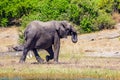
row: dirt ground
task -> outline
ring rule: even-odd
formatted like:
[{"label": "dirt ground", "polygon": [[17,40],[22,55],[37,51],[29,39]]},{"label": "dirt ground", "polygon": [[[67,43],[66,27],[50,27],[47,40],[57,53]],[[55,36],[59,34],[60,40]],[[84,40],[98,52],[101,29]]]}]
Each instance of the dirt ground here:
[{"label": "dirt ground", "polygon": [[18,37],[19,39],[18,32],[18,27],[14,26],[13,26],[9,28],[0,28],[0,52],[8,52],[10,47],[13,46],[17,45],[18,43]]},{"label": "dirt ground", "polygon": [[[120,38],[119,40],[120,32],[120,24],[117,24],[116,27],[116,29],[109,30],[105,30],[98,32],[87,34],[83,34],[78,36],[78,42],[75,44],[72,43],[70,37],[67,38],[69,39],[62,39],[61,42],[61,47],[60,56],[63,58],[64,58],[64,53],[67,52],[68,52],[68,54],[67,59],[59,59],[62,61],[60,62],[71,63],[67,65],[69,66],[68,67],[73,64],[74,67],[88,68],[100,68],[105,69],[120,70]],[[0,28],[0,54],[1,54],[4,52],[9,53],[11,46],[19,45],[18,44],[18,27],[13,27],[9,28]],[[8,60],[5,60],[8,58],[3,58],[2,55],[1,55],[0,66],[8,66],[12,64],[18,64],[19,58],[12,58],[11,60],[10,56]],[[84,57],[79,57],[82,55],[84,55]],[[32,62],[34,61],[29,60]],[[17,61],[15,60],[18,59]],[[64,64],[63,66],[65,66]],[[75,54],[72,54],[73,53]],[[67,61],[64,61],[65,60]]]}]

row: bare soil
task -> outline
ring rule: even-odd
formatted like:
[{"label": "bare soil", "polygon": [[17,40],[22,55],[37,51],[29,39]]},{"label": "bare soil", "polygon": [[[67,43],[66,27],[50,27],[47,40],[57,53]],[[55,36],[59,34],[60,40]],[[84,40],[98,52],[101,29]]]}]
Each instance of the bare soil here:
[{"label": "bare soil", "polygon": [[14,26],[13,26],[9,28],[0,28],[0,52],[8,52],[11,47],[17,45],[18,43],[18,37],[19,39],[18,31],[18,27]]}]

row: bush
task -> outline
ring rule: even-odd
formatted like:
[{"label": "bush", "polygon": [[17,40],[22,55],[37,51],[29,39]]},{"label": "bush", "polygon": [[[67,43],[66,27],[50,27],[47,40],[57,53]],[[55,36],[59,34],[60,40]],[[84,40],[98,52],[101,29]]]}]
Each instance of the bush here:
[{"label": "bush", "polygon": [[[52,20],[67,20],[72,22],[78,26],[80,26],[77,28],[81,31],[79,32],[90,32],[94,31],[99,30],[99,23],[98,25],[96,24],[100,22],[95,22],[98,17],[99,19],[99,10],[103,10],[100,8],[102,7],[103,9],[104,5],[100,5],[98,6],[98,2],[99,4],[100,0],[95,1],[95,0],[88,1],[88,0],[60,0],[41,0],[43,1],[38,1],[38,2],[34,8],[31,13],[26,16],[23,16],[22,19],[22,23],[23,29],[30,21],[35,20],[47,21]],[[106,21],[106,23],[110,24],[109,23],[109,22]],[[109,13],[105,13],[108,15],[109,15]],[[103,11],[106,12],[106,10]],[[104,23],[104,22],[102,23],[103,25]],[[101,19],[103,19],[102,17]],[[111,23],[110,25],[112,25]],[[112,21],[112,18],[111,19]]]},{"label": "bush", "polygon": [[34,1],[28,0],[3,0],[5,1],[0,1],[0,26],[7,26],[9,24],[13,24],[11,22],[15,19],[19,19],[20,18],[24,15],[25,15],[29,14],[30,10],[31,12],[38,0],[32,0]]},{"label": "bush", "polygon": [[80,32],[84,33],[82,32],[88,33],[86,32],[91,32],[103,29],[108,29],[113,27],[114,23],[114,21],[113,21],[111,16],[112,10],[113,5],[112,5],[114,0],[83,0],[85,1],[81,0],[74,0],[70,1],[73,2],[71,3],[77,5],[78,10],[76,11],[79,11],[79,16],[77,18],[79,21],[79,28]]},{"label": "bush", "polygon": [[96,20],[96,24],[97,24],[99,30],[106,29],[112,29],[115,22],[112,20],[112,16],[111,15],[106,13],[103,11],[104,12],[100,11],[99,10],[99,15]]},{"label": "bush", "polygon": [[114,4],[113,9],[115,12],[119,12],[120,14],[120,0],[114,0]]},{"label": "bush", "polygon": [[80,32],[85,33],[99,30],[103,29],[107,29],[112,27],[114,23],[114,22],[111,17],[111,15],[114,9],[117,9],[119,12],[120,6],[119,4],[120,0],[31,0],[5,0],[0,2],[0,26],[6,26],[10,24],[11,24],[14,19],[18,19],[21,18],[22,20],[22,29],[24,29],[29,22],[35,20],[45,21],[54,20],[67,20],[71,22],[75,25],[76,25],[79,31]]},{"label": "bush", "polygon": [[2,18],[1,21],[1,26],[2,26],[6,27],[8,22],[7,18]]}]

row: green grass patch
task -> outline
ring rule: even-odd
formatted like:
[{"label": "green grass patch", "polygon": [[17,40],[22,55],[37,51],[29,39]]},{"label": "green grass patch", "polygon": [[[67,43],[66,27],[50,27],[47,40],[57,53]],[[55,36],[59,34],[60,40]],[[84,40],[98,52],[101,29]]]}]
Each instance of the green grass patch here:
[{"label": "green grass patch", "polygon": [[56,79],[54,80],[59,79],[74,79],[87,78],[100,79],[107,80],[105,79],[110,80],[118,80],[120,78],[119,74],[120,76],[120,71],[114,70],[105,69],[101,69],[93,68],[95,69],[87,68],[81,68],[74,66],[76,65],[72,66],[72,64],[31,64],[25,63],[27,64],[20,64],[10,65],[5,67],[1,67],[0,70],[0,77],[2,78],[6,78],[10,79],[14,78],[27,79]]}]

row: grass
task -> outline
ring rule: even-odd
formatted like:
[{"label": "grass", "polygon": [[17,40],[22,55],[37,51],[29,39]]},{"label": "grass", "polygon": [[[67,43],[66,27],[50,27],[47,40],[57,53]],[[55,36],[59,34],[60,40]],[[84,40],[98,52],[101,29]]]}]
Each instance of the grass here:
[{"label": "grass", "polygon": [[103,79],[114,80],[118,80],[120,78],[119,74],[120,76],[120,71],[115,70],[103,69],[98,69],[92,68],[94,69],[87,67],[89,68],[81,68],[80,66],[80,68],[75,65],[77,64],[31,64],[27,63],[25,64],[18,64],[10,65],[6,67],[5,66],[1,68],[0,69],[0,76],[3,77],[12,78],[17,77],[23,79],[72,79],[87,78],[94,78],[98,79],[102,78]]},{"label": "grass", "polygon": [[[1,58],[0,56],[0,77],[3,78],[7,79],[7,78],[12,80],[13,79],[15,78],[15,80],[22,79],[24,80],[29,79],[41,80],[42,79],[47,80],[52,79],[50,80],[62,79],[64,80],[69,79],[67,80],[73,79],[90,80],[119,80],[120,76],[120,70],[117,70],[116,67],[119,67],[119,64],[113,62],[119,62],[119,59],[113,58],[96,58],[84,57],[84,56],[79,59],[75,57],[71,60],[70,59],[62,60],[62,55],[60,58],[60,64],[53,64],[52,61],[47,64],[48,63],[42,64],[33,64],[33,62],[37,61],[33,58],[31,59],[27,59],[25,63],[24,64],[20,64],[18,63],[19,57],[12,58],[7,56],[8,57]],[[115,65],[113,64],[117,64],[114,67],[116,68],[112,68],[109,66]],[[109,61],[111,62],[108,62]]]}]

